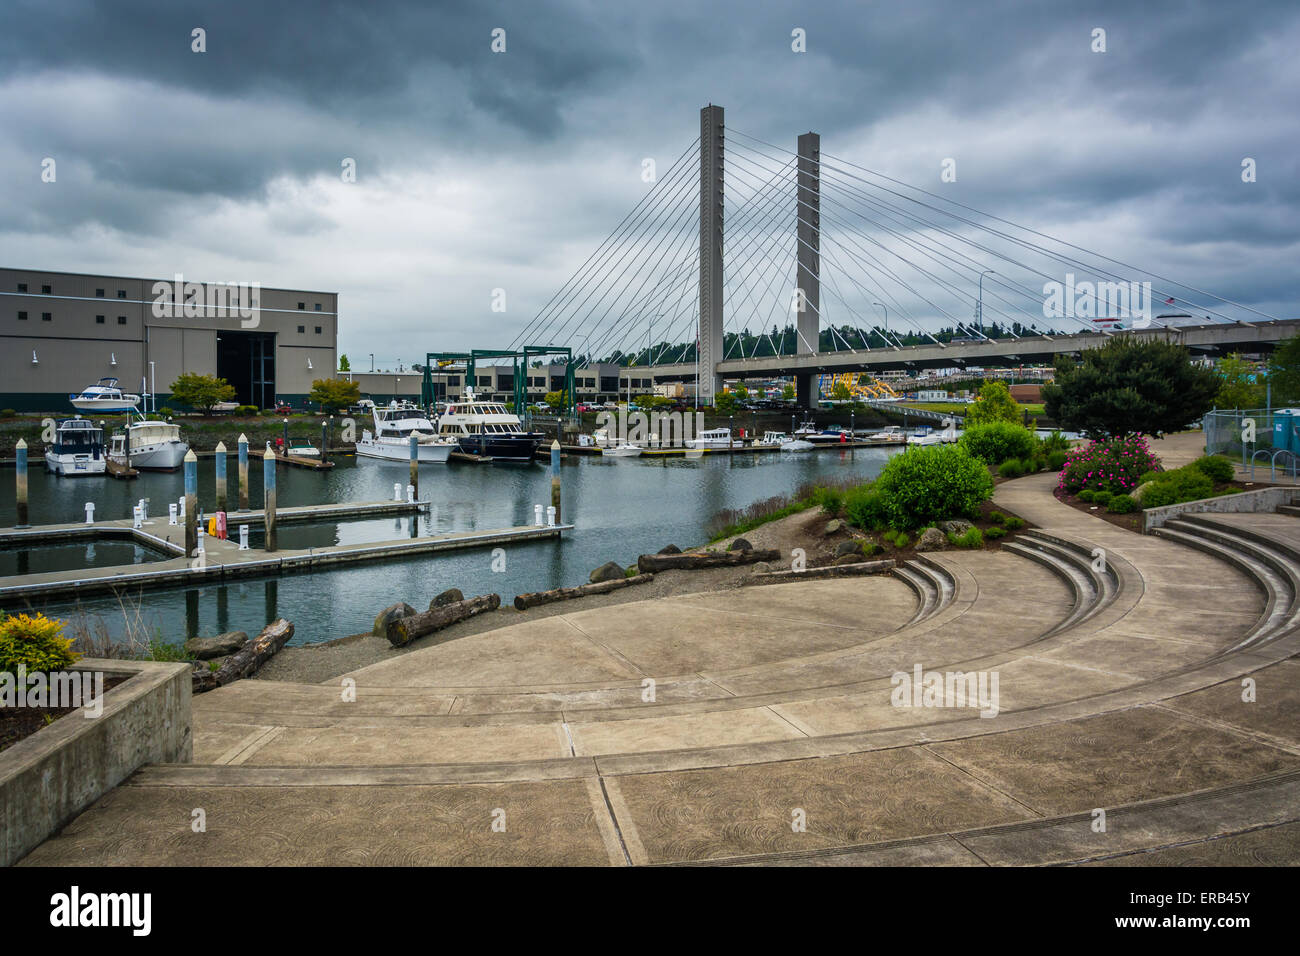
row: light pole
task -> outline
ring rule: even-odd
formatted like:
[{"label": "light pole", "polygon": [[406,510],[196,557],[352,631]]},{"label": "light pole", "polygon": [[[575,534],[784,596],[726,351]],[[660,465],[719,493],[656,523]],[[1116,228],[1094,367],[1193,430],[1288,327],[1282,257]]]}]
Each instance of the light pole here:
[{"label": "light pole", "polygon": [[982,279],[985,274],[997,274],[992,270],[986,270],[980,273],[979,282],[979,297],[977,303],[976,317],[977,325],[977,329],[981,335],[983,334],[982,323]]},{"label": "light pole", "polygon": [[374,353],[370,353],[371,365],[371,372],[373,373],[375,370],[375,358]]}]

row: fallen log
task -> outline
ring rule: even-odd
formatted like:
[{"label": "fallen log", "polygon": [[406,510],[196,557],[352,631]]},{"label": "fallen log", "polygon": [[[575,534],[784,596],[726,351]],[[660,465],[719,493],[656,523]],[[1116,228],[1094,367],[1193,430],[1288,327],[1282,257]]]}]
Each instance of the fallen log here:
[{"label": "fallen log", "polygon": [[784,570],[755,573],[741,583],[745,585],[754,585],[789,582],[795,580],[829,578],[880,574],[887,573],[895,567],[896,562],[893,558],[839,565],[835,565],[799,570]]},{"label": "fallen log", "polygon": [[638,574],[631,577],[550,590],[517,595],[514,601],[515,609],[523,610],[549,603],[606,593],[632,585],[651,582],[654,578],[654,574]]},{"label": "fallen log", "polygon": [[638,568],[640,572],[645,573],[682,569],[686,570],[727,566],[736,566],[780,559],[780,552],[775,549],[754,550],[744,551],[712,552],[702,552],[675,554],[643,554],[638,557]]},{"label": "fallen log", "polygon": [[413,640],[484,612],[496,610],[500,605],[500,596],[494,593],[431,608],[429,611],[412,615],[392,621],[388,624],[386,635],[393,647],[403,647]]},{"label": "fallen log", "polygon": [[221,686],[249,676],[257,671],[261,666],[281,649],[294,634],[294,625],[286,620],[278,619],[265,627],[258,636],[244,644],[240,649],[225,660],[214,676],[216,686]]}]

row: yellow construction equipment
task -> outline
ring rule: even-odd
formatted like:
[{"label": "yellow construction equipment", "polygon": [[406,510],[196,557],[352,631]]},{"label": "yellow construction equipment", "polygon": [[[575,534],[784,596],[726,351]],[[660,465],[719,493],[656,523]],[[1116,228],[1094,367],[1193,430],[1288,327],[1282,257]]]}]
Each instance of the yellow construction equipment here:
[{"label": "yellow construction equipment", "polygon": [[820,388],[822,397],[829,398],[833,395],[837,385],[842,384],[848,388],[851,399],[875,399],[896,398],[897,394],[888,384],[865,373],[845,372],[828,376],[824,375],[820,377]]}]

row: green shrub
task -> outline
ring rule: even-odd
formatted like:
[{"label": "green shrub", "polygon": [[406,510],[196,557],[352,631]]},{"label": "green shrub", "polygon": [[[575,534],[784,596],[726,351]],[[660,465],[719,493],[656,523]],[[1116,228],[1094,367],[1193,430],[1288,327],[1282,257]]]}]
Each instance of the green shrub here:
[{"label": "green shrub", "polygon": [[834,516],[840,516],[844,503],[844,491],[838,488],[824,487],[819,487],[811,494],[814,504],[820,505],[825,513]]},{"label": "green shrub", "polygon": [[1232,481],[1235,476],[1234,462],[1223,456],[1216,455],[1203,457],[1192,462],[1193,466],[1199,470],[1217,484],[1223,484]]},{"label": "green shrub", "polygon": [[964,430],[960,443],[974,456],[991,465],[997,465],[1009,459],[1032,456],[1036,446],[1036,439],[1033,433],[1022,425],[1007,421],[992,421],[981,424],[971,425]]},{"label": "green shrub", "polygon": [[874,486],[881,495],[889,526],[901,529],[913,529],[928,522],[957,517],[974,517],[981,504],[992,495],[993,481],[984,463],[973,456],[959,443],[912,448],[894,456],[886,464]]},{"label": "green shrub", "polygon": [[1005,536],[1007,532],[1004,528],[995,526],[988,529],[984,532],[984,536],[989,539],[997,539]]},{"label": "green shrub", "polygon": [[16,417],[17,413],[15,409],[2,409],[0,412],[0,418],[11,418]]},{"label": "green shrub", "polygon": [[0,672],[15,674],[20,666],[30,673],[64,670],[72,665],[79,655],[71,650],[72,640],[61,636],[64,622],[47,618],[42,614],[31,615],[21,614],[0,619]]},{"label": "green shrub", "polygon": [[1097,491],[1093,493],[1091,500],[1094,504],[1105,507],[1113,497],[1112,493],[1108,491]]},{"label": "green shrub", "polygon": [[1002,462],[998,467],[999,474],[1004,478],[1009,479],[1013,479],[1021,477],[1024,473],[1024,469],[1021,461],[1013,458]]},{"label": "green shrub", "polygon": [[843,497],[842,510],[845,518],[850,525],[869,531],[875,531],[887,526],[887,519],[882,495],[874,485],[864,485],[847,490]]},{"label": "green shrub", "polygon": [[1025,520],[1016,516],[1008,516],[1005,522],[1004,527],[1008,530],[1018,530],[1024,528],[1026,524]]},{"label": "green shrub", "polygon": [[235,414],[239,416],[252,416],[258,414],[259,410],[255,405],[241,405],[235,410]]},{"label": "green shrub", "polygon": [[1158,473],[1153,480],[1153,484],[1143,494],[1141,503],[1143,508],[1153,508],[1183,502],[1203,499],[1214,496],[1213,482],[1202,470],[1193,464],[1177,469]]},{"label": "green shrub", "polygon": [[1071,442],[1066,438],[1061,430],[1057,429],[1052,431],[1048,436],[1039,440],[1040,449],[1047,453],[1068,451]]},{"label": "green shrub", "polygon": [[1095,491],[1088,489],[1084,489],[1079,491],[1076,497],[1080,500],[1087,502],[1093,502]]},{"label": "green shrub", "polygon": [[1048,453],[1047,460],[1047,466],[1049,470],[1059,472],[1063,467],[1068,457],[1068,452],[1064,450],[1053,450]]},{"label": "green shrub", "polygon": [[894,533],[891,542],[898,549],[903,549],[907,547],[910,542],[909,536],[905,532],[899,531]]},{"label": "green shrub", "polygon": [[1000,512],[995,510],[989,514],[989,521],[995,525],[1003,525],[1007,516]]},{"label": "green shrub", "polygon": [[862,544],[862,551],[864,556],[871,557],[884,552],[883,546],[875,542],[867,541]]},{"label": "green shrub", "polygon": [[1132,512],[1138,508],[1137,504],[1131,496],[1123,494],[1112,496],[1108,503],[1108,509],[1111,513],[1124,514]]},{"label": "green shrub", "polygon": [[950,533],[948,534],[948,538],[951,544],[960,548],[975,549],[983,546],[983,535],[979,528],[973,527],[960,536]]}]

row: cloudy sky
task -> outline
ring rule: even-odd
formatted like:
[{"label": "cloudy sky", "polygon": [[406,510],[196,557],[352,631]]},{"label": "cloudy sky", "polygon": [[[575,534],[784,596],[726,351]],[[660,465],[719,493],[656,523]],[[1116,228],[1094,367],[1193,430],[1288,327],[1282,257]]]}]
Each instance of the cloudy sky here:
[{"label": "cloudy sky", "polygon": [[[823,152],[1276,316],[1300,316],[1300,6],[1292,2],[847,2],[741,2],[570,0],[324,3],[5,0],[0,17],[0,262],[11,267],[232,280],[340,293],[340,348],[354,359],[374,351],[381,367],[434,350],[506,346],[651,188],[642,177],[644,159],[654,159],[661,175],[698,135],[700,106],[724,104],[730,143],[743,133],[788,150],[807,129],[821,133]],[[960,296],[919,275],[892,292],[920,322],[943,326],[942,307],[967,317]],[[193,29],[206,30],[206,52],[192,52]],[[56,182],[40,179],[45,158],[57,161]],[[342,181],[344,159],[355,159],[356,182]],[[492,311],[494,288],[506,291],[506,311]],[[505,29],[505,53],[490,49],[496,28]],[[806,34],[806,53],[791,50],[796,28]],[[1245,158],[1255,162],[1255,182],[1242,182]],[[1105,53],[1092,50],[1097,28],[1105,29]],[[955,182],[940,178],[947,159],[954,160]]]}]

